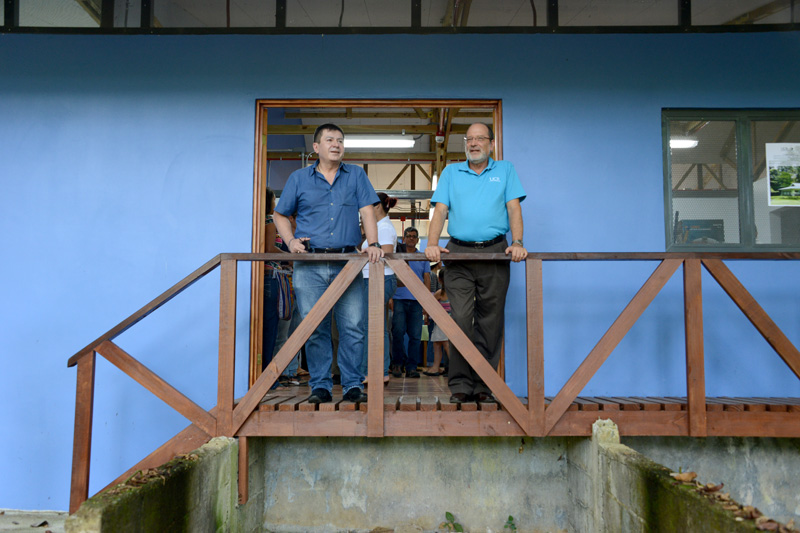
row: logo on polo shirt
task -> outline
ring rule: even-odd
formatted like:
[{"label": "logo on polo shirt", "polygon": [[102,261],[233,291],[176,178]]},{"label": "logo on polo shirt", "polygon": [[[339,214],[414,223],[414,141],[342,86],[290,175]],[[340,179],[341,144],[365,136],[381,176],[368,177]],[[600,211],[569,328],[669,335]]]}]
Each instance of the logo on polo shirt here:
[{"label": "logo on polo shirt", "polygon": [[500,182],[502,178],[494,176],[496,177],[491,177],[489,178],[489,182]]}]

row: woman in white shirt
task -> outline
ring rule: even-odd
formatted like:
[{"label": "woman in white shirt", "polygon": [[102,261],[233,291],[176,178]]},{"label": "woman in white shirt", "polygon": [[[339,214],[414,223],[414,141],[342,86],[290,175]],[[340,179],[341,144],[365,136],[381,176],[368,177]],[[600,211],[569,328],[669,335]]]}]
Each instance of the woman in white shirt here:
[{"label": "woman in white shirt", "polygon": [[[377,220],[378,236],[378,241],[385,253],[392,253],[396,251],[397,233],[388,215],[389,210],[397,204],[397,198],[391,197],[382,192],[378,192],[380,203],[373,206]],[[384,310],[386,310],[386,304],[393,296],[397,286],[397,282],[394,273],[388,266],[384,266]],[[389,333],[389,322],[385,314],[384,327],[384,383],[389,381],[390,350]],[[367,263],[362,271],[363,276],[364,298],[367,306],[369,301],[369,263]],[[362,374],[366,377],[368,365],[368,344],[365,340],[361,366]],[[365,339],[368,334],[368,313],[364,314],[363,328]],[[368,244],[366,240],[362,243],[361,250],[365,251]]]}]

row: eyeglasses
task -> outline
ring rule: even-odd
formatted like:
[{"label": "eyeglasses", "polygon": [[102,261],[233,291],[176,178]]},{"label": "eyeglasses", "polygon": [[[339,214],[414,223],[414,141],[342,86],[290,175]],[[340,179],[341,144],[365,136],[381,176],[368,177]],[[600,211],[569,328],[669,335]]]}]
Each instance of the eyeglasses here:
[{"label": "eyeglasses", "polygon": [[464,137],[464,141],[467,143],[472,143],[470,142],[476,141],[480,143],[481,143],[491,139],[490,138],[485,136],[478,136],[474,137]]}]

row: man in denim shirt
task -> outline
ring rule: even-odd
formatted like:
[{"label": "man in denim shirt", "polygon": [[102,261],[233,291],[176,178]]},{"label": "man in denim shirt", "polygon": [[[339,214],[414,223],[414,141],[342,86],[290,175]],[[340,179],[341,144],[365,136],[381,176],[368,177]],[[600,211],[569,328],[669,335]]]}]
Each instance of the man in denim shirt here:
[{"label": "man in denim shirt", "polygon": [[[363,168],[341,162],[345,151],[342,129],[332,123],[317,127],[313,145],[319,160],[312,166],[295,171],[290,175],[273,215],[276,227],[291,253],[356,253],[356,247],[361,243],[360,214],[369,245],[367,251],[370,262],[377,262],[384,254],[378,243],[377,228],[373,207],[379,200]],[[359,372],[365,334],[362,330],[363,314],[367,312],[363,302],[361,277],[359,274],[345,291],[333,308],[339,334],[338,357],[344,400],[366,403],[367,397],[361,390],[363,375]],[[331,314],[328,314],[309,338],[306,347],[312,393],[308,400],[312,404],[332,401],[332,376]],[[293,281],[300,314],[304,318],[347,263],[340,262],[295,261]],[[288,217],[296,212],[296,227],[293,231]]]}]

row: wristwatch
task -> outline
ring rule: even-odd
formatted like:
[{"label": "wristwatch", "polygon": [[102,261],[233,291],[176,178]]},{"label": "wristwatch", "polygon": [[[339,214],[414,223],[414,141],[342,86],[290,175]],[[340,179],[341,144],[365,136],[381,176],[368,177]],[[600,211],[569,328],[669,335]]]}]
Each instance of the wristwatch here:
[{"label": "wristwatch", "polygon": [[514,245],[518,245],[524,247],[524,244],[522,239],[516,239],[518,240],[513,240],[511,244],[512,246]]},{"label": "wristwatch", "polygon": [[381,245],[377,242],[373,242],[375,243],[369,243],[368,246],[370,247],[374,247],[381,248]]}]

